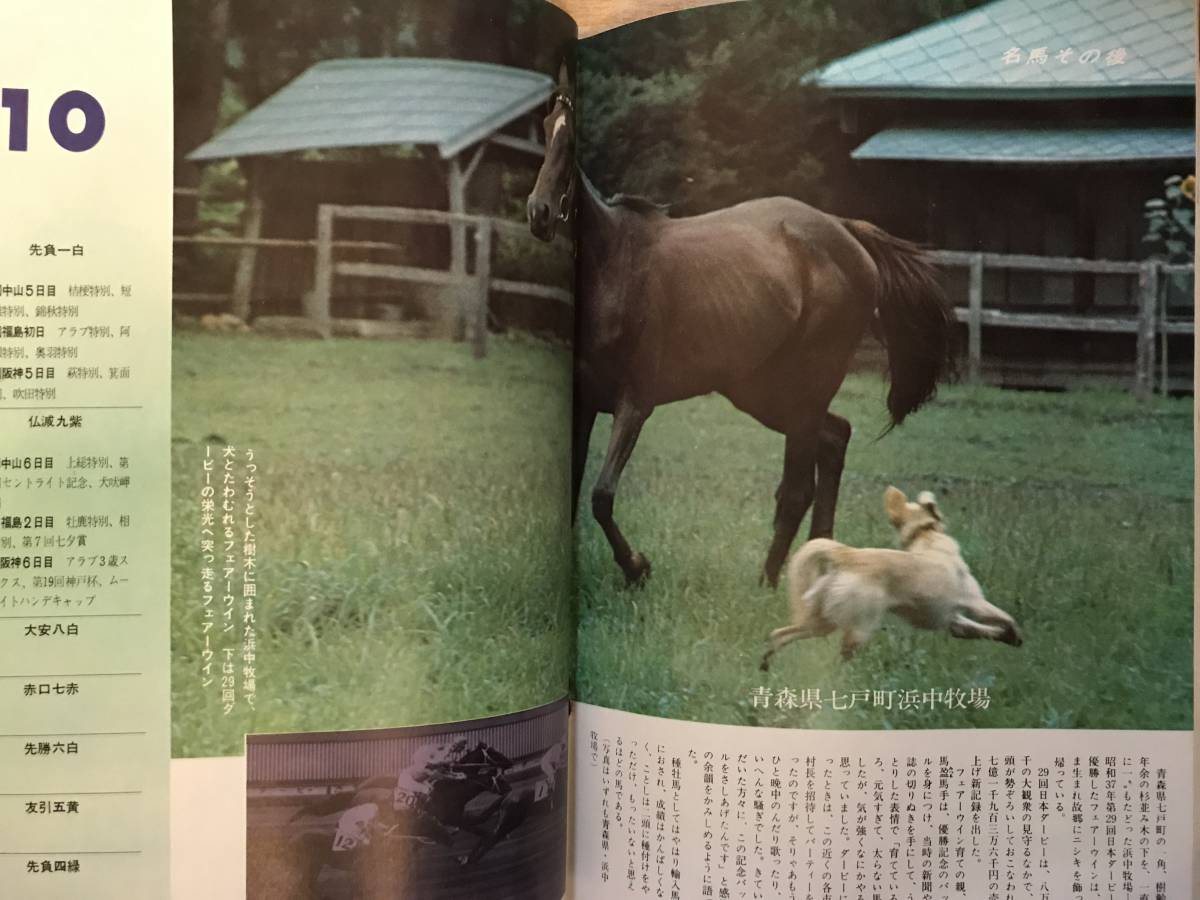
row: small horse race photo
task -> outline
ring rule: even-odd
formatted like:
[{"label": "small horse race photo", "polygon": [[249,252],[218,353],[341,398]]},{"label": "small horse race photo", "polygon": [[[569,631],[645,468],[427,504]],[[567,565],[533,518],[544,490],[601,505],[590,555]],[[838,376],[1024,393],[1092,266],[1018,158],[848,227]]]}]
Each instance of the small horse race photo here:
[{"label": "small horse race photo", "polygon": [[262,900],[394,900],[399,897],[426,900],[560,900],[565,891],[568,777],[567,762],[568,710],[566,700],[527,712],[453,725],[367,731],[247,736],[247,896]]},{"label": "small horse race photo", "polygon": [[577,97],[550,110],[546,156],[529,204],[529,230],[543,241],[554,236],[553,197],[575,192],[580,236],[573,488],[576,528],[579,700],[647,715],[718,723],[809,728],[1046,728],[1189,729],[1192,723],[1194,210],[1194,11],[1187,1],[1089,3],[1078,0],[957,0],[880,4],[767,0],[709,6],[638,22],[581,42]]}]

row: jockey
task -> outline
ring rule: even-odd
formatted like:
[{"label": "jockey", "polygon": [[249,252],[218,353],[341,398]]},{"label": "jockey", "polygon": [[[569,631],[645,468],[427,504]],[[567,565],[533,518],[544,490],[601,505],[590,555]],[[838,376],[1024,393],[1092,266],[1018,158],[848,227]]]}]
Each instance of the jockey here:
[{"label": "jockey", "polygon": [[447,780],[462,780],[468,776],[454,768],[467,751],[467,740],[461,739],[452,743],[428,744],[418,749],[407,766],[397,775],[390,811],[386,810],[386,798],[359,792],[366,801],[347,809],[339,820],[333,844],[334,852],[346,852],[370,845],[375,833],[389,833],[398,827],[401,817],[406,818],[412,831],[449,845],[453,836],[440,822],[437,815],[428,807],[436,782]]},{"label": "jockey", "polygon": [[436,782],[443,779],[461,779],[466,776],[452,768],[464,754],[467,744],[466,739],[460,739],[452,744],[426,745],[415,753],[410,764],[399,773],[393,797],[393,809],[404,810],[423,812]]},{"label": "jockey", "polygon": [[370,845],[372,832],[377,826],[377,819],[379,815],[379,806],[374,803],[362,803],[345,810],[339,818],[331,849],[336,853],[352,851]]}]

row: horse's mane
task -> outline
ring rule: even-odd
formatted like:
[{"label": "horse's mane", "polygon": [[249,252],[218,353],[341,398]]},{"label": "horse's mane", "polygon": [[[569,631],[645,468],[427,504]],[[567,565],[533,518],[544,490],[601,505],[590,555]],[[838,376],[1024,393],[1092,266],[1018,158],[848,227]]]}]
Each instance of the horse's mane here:
[{"label": "horse's mane", "polygon": [[611,206],[623,208],[646,215],[666,215],[671,207],[667,204],[662,204],[642,195],[619,193],[612,196],[608,201]]}]

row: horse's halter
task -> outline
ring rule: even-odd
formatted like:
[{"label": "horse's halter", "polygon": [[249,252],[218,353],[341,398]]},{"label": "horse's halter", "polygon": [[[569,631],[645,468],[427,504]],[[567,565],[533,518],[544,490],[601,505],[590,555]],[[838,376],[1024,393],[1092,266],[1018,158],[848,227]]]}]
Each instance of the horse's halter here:
[{"label": "horse's halter", "polygon": [[[572,160],[566,185],[560,197],[557,215],[557,220],[563,223],[569,222],[574,206],[574,196],[576,189],[576,166]],[[574,134],[576,106],[573,99],[563,91],[557,90],[552,96],[556,104],[561,103],[571,116],[570,126]]]}]

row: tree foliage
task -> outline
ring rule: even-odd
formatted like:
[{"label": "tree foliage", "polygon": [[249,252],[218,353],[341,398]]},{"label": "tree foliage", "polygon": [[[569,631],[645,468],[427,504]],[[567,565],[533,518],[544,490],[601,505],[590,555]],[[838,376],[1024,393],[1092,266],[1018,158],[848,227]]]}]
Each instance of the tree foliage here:
[{"label": "tree foliage", "polygon": [[1144,203],[1144,215],[1146,232],[1142,240],[1151,247],[1154,254],[1171,262],[1190,262],[1194,261],[1195,227],[1195,175],[1182,176],[1174,174],[1165,180],[1162,196],[1149,199]]},{"label": "tree foliage", "polygon": [[980,4],[981,0],[760,0],[712,7],[656,18],[591,39],[581,45],[582,164],[604,192],[640,192],[669,203],[680,212],[695,212],[766,194],[788,194],[821,204],[829,201],[828,172],[844,164],[853,141],[839,129],[837,105],[806,82],[811,72],[834,59]]},{"label": "tree foliage", "polygon": [[[754,0],[658,17],[593,38],[580,45],[581,160],[602,190],[644,193],[683,212],[695,212],[766,194],[790,194],[821,205],[831,200],[831,186],[844,171],[855,139],[841,132],[836,103],[807,83],[809,74],[831,60],[980,4],[984,0]],[[561,28],[544,0],[444,0],[402,4],[387,0],[174,0],[176,69],[177,151],[179,158],[322,58],[409,55],[474,59],[554,72],[564,51]]]}]

